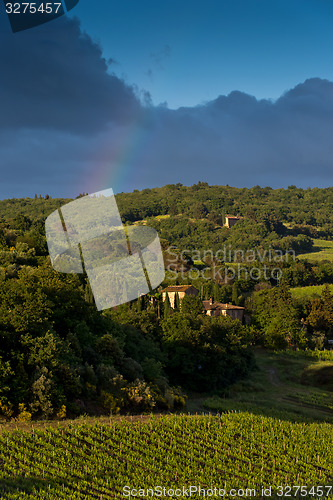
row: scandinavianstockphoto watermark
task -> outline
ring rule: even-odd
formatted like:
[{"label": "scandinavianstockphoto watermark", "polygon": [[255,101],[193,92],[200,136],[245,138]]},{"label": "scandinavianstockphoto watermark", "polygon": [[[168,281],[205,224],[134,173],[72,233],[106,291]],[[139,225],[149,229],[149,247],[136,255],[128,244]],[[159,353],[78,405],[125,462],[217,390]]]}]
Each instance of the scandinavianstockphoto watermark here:
[{"label": "scandinavianstockphoto watermark", "polygon": [[[179,277],[184,278],[188,276],[192,280],[201,279],[208,280],[212,279],[227,282],[236,279],[251,279],[257,281],[268,281],[273,280],[278,281],[282,278],[283,272],[281,267],[272,267],[272,263],[295,261],[296,255],[294,250],[288,250],[284,252],[282,250],[270,248],[266,250],[255,249],[251,250],[237,249],[232,249],[231,245],[224,245],[222,248],[216,251],[211,250],[185,249],[180,252],[175,252],[176,246],[171,246],[167,249],[168,259],[167,269],[170,275],[170,279],[177,280]],[[194,265],[190,270],[186,270],[183,266],[178,267],[179,262],[193,261]],[[255,263],[261,264],[256,267]],[[201,264],[195,266],[196,262]]]},{"label": "scandinavianstockphoto watermark", "polygon": [[220,249],[216,251],[210,249],[206,250],[194,249],[184,249],[179,253],[173,252],[178,248],[173,245],[168,247],[167,253],[174,256],[176,262],[179,257],[183,260],[189,257],[194,261],[199,261],[206,262],[208,258],[212,262],[224,263],[255,262],[280,262],[285,261],[287,262],[291,260],[295,261],[296,257],[296,254],[294,250],[289,250],[283,251],[280,249],[274,249],[270,246],[268,250],[253,249],[245,250],[240,248],[236,249],[232,249],[231,245],[225,245]]},{"label": "scandinavianstockphoto watermark", "polygon": [[278,267],[270,268],[265,265],[261,267],[251,267],[250,269],[238,263],[235,267],[225,267],[223,270],[221,267],[214,264],[210,267],[206,267],[202,269],[193,268],[188,271],[182,269],[178,270],[174,269],[172,264],[168,265],[167,269],[169,272],[169,279],[175,281],[180,278],[190,278],[192,281],[195,280],[203,279],[207,281],[214,280],[228,282],[238,278],[238,280],[245,279],[243,280],[251,279],[259,282],[272,280],[279,281],[283,275],[282,269]]}]

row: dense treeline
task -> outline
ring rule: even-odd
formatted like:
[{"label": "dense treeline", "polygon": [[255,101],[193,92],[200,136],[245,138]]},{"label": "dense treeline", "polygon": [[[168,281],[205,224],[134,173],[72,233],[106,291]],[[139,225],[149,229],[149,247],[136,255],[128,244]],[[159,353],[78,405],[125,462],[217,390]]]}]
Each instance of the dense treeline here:
[{"label": "dense treeline", "polygon": [[306,230],[310,233],[320,229],[320,236],[332,236],[333,226],[333,188],[309,188],[305,190],[292,186],[287,189],[273,189],[269,187],[236,188],[227,186],[210,186],[206,183],[201,182],[190,187],[179,185],[167,185],[162,188],[148,189],[131,193],[122,193],[117,195],[117,202],[124,220],[133,221],[145,219],[148,217],[168,214],[175,215],[180,214],[197,219],[206,218],[214,223],[219,222],[224,215],[228,214],[241,215],[259,221],[270,219],[295,225],[309,226]]},{"label": "dense treeline", "polygon": [[[67,409],[70,414],[104,412],[162,410],[177,409],[184,405],[184,399],[180,389],[173,388],[171,384],[203,390],[221,389],[234,380],[247,374],[251,364],[251,357],[247,351],[246,333],[243,326],[226,318],[213,322],[203,316],[193,316],[190,311],[176,314],[170,316],[160,308],[164,316],[159,318],[157,306],[153,306],[147,298],[101,313],[97,312],[92,300],[90,288],[82,277],[58,273],[51,269],[49,262],[46,258],[44,263],[36,267],[28,265],[22,266],[16,275],[2,280],[0,291],[0,412],[7,417],[19,414],[19,418],[60,415]],[[227,369],[230,362],[233,369]]]},{"label": "dense treeline", "polygon": [[[302,231],[311,236],[331,237],[333,229],[333,188],[309,188],[305,190],[292,185],[287,189],[273,189],[269,187],[236,188],[228,186],[210,186],[204,182],[199,182],[191,187],[170,184],[161,188],[147,189],[130,193],[121,193],[116,195],[117,203],[124,221],[132,222],[145,219],[152,216],[182,214],[187,217],[198,219],[206,219],[218,224],[226,214],[242,215],[257,221],[276,221],[302,227],[296,227],[295,231]],[[52,211],[70,200],[66,199],[53,199],[46,195],[42,197],[35,195],[35,198],[0,200],[0,216],[7,220],[21,213],[34,220],[46,218]]]},{"label": "dense treeline", "polygon": [[313,247],[313,242],[311,238],[308,234],[300,234],[298,229],[293,228],[287,229],[281,222],[272,220],[272,217],[258,221],[250,218],[239,221],[235,226],[230,229],[221,225],[217,225],[208,220],[197,220],[189,219],[183,216],[176,216],[163,219],[147,218],[146,223],[157,230],[162,238],[179,248],[192,250],[197,249],[201,250],[206,249],[211,249],[215,252],[220,251],[225,247],[233,252],[240,249],[244,251],[255,249],[278,250],[285,254],[288,250],[293,250],[295,254],[304,253],[311,251]]},{"label": "dense treeline", "polygon": [[[220,389],[249,371],[252,361],[248,354],[242,325],[228,327],[228,320],[215,326],[214,334],[205,317],[193,319],[189,311],[182,313],[182,320],[191,322],[195,338],[188,340],[185,331],[180,331],[177,340],[172,339],[173,328],[168,323],[168,315],[161,304],[153,306],[147,299],[101,313],[96,311],[90,287],[84,276],[58,273],[52,269],[48,255],[43,221],[48,214],[66,201],[37,198],[24,205],[22,200],[12,203],[10,199],[3,202],[9,210],[3,212],[0,227],[0,412],[6,418],[16,417],[22,419],[71,415],[82,413],[106,413],[172,410],[180,408],[186,403],[181,389],[195,386],[203,390]],[[181,367],[185,366],[195,374],[187,378],[182,371],[174,369],[176,362]],[[225,373],[231,359],[233,368],[225,378],[217,372],[223,364]],[[229,344],[228,329],[234,332],[233,342]],[[219,340],[214,337],[219,329],[221,333]],[[200,336],[199,331],[205,331],[205,336]]]},{"label": "dense treeline", "polygon": [[[15,224],[17,229],[23,228],[21,222],[24,216],[27,225],[33,221],[37,221],[39,220],[44,221],[49,214],[66,203],[70,202],[72,199],[64,199],[62,198],[52,199],[48,194],[43,197],[35,195],[35,198],[11,199],[0,200],[0,222],[4,223],[5,222],[15,226]],[[21,215],[16,224],[14,221],[20,215]]]}]

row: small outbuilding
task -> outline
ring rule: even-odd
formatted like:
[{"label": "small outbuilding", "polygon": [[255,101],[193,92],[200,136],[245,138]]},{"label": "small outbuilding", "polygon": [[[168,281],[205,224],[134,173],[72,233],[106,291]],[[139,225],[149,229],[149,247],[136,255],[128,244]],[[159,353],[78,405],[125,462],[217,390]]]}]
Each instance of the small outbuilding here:
[{"label": "small outbuilding", "polygon": [[239,216],[230,215],[226,215],[225,217],[226,221],[224,225],[225,226],[229,228],[233,227],[236,223],[243,219],[243,217]]}]

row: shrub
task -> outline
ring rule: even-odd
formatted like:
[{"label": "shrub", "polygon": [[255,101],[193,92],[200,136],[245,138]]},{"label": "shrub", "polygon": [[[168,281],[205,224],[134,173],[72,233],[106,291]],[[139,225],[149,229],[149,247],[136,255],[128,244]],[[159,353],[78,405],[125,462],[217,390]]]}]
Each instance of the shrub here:
[{"label": "shrub", "polygon": [[156,406],[156,402],[153,396],[150,388],[146,382],[141,381],[137,379],[135,382],[121,389],[123,391],[122,404],[122,409],[130,411],[150,411]]},{"label": "shrub", "polygon": [[20,404],[18,409],[19,411],[17,418],[18,421],[21,422],[27,422],[31,421],[32,414],[31,413],[27,411],[26,406],[22,403]]},{"label": "shrub", "polygon": [[62,405],[59,409],[56,414],[57,419],[62,419],[66,418],[67,409],[65,405]]},{"label": "shrub", "polygon": [[112,415],[118,414],[120,410],[120,406],[119,406],[121,403],[114,395],[110,393],[105,391],[101,391],[101,396],[100,400],[104,410],[108,411],[109,414]]}]

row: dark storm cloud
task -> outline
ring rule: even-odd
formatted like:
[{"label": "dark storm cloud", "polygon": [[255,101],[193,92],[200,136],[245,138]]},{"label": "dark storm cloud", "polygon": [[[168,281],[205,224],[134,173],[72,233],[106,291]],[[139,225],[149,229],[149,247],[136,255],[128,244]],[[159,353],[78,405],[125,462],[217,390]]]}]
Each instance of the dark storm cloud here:
[{"label": "dark storm cloud", "polygon": [[[108,187],[123,191],[180,182],[189,185],[201,180],[214,184],[226,184],[238,186],[267,185],[278,187],[293,184],[304,187],[332,185],[333,147],[333,83],[319,78],[310,79],[288,91],[276,101],[260,100],[238,91],[192,108],[169,109],[165,106],[153,106],[148,92],[141,91],[127,85],[115,75],[110,75],[99,46],[81,32],[79,22],[65,17],[22,33],[12,34],[6,16],[0,16],[0,173],[0,198],[48,193],[53,196],[73,196],[84,190],[91,192]],[[112,180],[121,177],[121,168],[131,174],[123,175],[121,183],[115,185]],[[160,55],[167,58],[169,50]],[[110,185],[100,184],[109,180]],[[113,176],[113,168],[118,176]]]},{"label": "dark storm cloud", "polygon": [[108,66],[102,56],[100,47],[80,31],[79,21],[64,17],[33,29],[15,34],[10,33],[9,23],[5,15],[0,15],[0,41],[1,45],[0,58],[0,128],[47,128],[76,133],[94,133],[103,129],[110,122],[126,123],[134,118],[140,109],[140,105],[132,89],[117,77],[107,73]]},{"label": "dark storm cloud", "polygon": [[61,196],[68,197],[75,196],[84,191],[85,186],[81,183],[87,178],[91,178],[96,164],[96,151],[103,146],[98,135],[89,140],[81,136],[73,135],[63,132],[39,129],[20,129],[15,132],[11,131],[0,132],[0,198],[21,197],[33,197],[35,193],[43,195],[47,193],[53,196]]},{"label": "dark storm cloud", "polygon": [[181,108],[174,111],[163,108],[156,108],[150,111],[150,120],[146,126],[154,140],[154,148],[147,150],[142,162],[146,181],[151,185],[177,181],[189,184],[201,179],[213,184],[227,184],[241,186],[261,185],[286,186],[292,183],[306,187],[310,185],[332,185],[333,161],[333,82],[314,78],[306,81],[287,92],[276,101],[260,100],[241,92],[235,91],[227,96],[220,96],[215,100],[193,108]]}]

